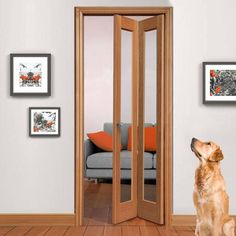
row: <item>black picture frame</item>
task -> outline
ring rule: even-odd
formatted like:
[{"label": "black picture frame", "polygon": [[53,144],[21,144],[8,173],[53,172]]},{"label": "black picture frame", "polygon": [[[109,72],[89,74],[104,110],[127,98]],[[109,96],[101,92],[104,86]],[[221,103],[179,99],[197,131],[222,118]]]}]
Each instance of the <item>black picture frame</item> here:
[{"label": "black picture frame", "polygon": [[[219,71],[219,72],[226,71],[235,70],[235,76],[236,74],[236,62],[204,62],[202,63],[203,69],[203,104],[209,104],[213,103],[215,104],[232,103],[236,103],[236,93],[234,96],[230,95],[224,95],[222,96],[210,93],[212,92],[220,93],[220,89],[217,92],[217,88],[213,91],[213,85],[211,85],[211,78],[215,77],[219,80],[219,84],[218,88],[221,89],[222,86],[219,85],[224,84],[223,80],[225,79],[218,74],[219,79],[214,74],[216,74],[214,71]],[[235,84],[235,93],[236,91],[236,80],[230,82]],[[212,77],[211,73],[212,73],[214,72],[213,77]],[[224,69],[220,69],[223,68],[224,66]],[[215,84],[215,79],[214,82]]]},{"label": "black picture frame", "polygon": [[[29,107],[29,136],[32,137],[60,137],[61,133],[61,108],[59,107]],[[31,124],[32,116],[32,111],[34,111],[35,110],[57,110],[58,114],[57,132],[53,134],[54,133],[41,133],[35,134],[37,133],[32,132],[32,122]]]},{"label": "black picture frame", "polygon": [[[47,53],[11,53],[10,56],[10,96],[51,96],[51,54]],[[47,88],[45,92],[17,92],[15,91],[14,80],[14,59],[18,57],[27,58],[36,58],[34,57],[43,58],[47,58]]]}]

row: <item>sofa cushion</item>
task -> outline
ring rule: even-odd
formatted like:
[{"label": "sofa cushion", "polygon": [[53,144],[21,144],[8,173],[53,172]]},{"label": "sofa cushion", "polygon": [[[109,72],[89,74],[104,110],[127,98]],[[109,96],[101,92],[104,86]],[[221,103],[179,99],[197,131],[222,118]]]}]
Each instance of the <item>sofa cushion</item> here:
[{"label": "sofa cushion", "polygon": [[88,138],[93,142],[96,146],[105,151],[110,151],[110,153],[113,149],[113,143],[112,136],[106,132],[102,131],[98,131],[100,132],[92,133],[87,133]]},{"label": "sofa cushion", "polygon": [[153,127],[145,127],[144,136],[145,134],[144,141],[144,150],[147,151],[152,152],[157,150],[156,140],[158,139],[156,138],[157,132],[157,126]]},{"label": "sofa cushion", "polygon": [[[87,157],[87,167],[90,168],[110,169],[112,168],[112,159],[113,153],[111,152],[101,152],[93,154]],[[121,161],[121,168],[124,169],[130,169],[131,165],[131,152],[129,151],[121,151],[120,155]],[[144,168],[147,169],[151,169],[153,165],[153,154],[151,153],[145,152],[144,155]]]},{"label": "sofa cushion", "polygon": [[[131,125],[128,123],[122,123],[121,128],[121,140],[122,148],[125,150],[127,150],[128,136],[128,127]],[[112,134],[112,127],[113,129],[112,125],[114,124],[110,123],[104,123],[104,131],[110,134],[111,136]]]},{"label": "sofa cushion", "polygon": [[[156,151],[156,131],[157,127],[151,126],[149,126],[145,125],[144,130],[144,150],[148,152],[151,152]],[[128,139],[127,150],[131,151],[132,135],[132,130],[131,125],[128,129]]]},{"label": "sofa cushion", "polygon": [[[129,123],[122,123],[121,128],[121,139],[122,149],[127,150],[128,138],[128,128],[132,125]],[[110,134],[111,136],[112,134],[112,129],[113,123],[104,123],[104,131]],[[151,123],[145,123],[145,127],[150,127],[154,125]]]}]

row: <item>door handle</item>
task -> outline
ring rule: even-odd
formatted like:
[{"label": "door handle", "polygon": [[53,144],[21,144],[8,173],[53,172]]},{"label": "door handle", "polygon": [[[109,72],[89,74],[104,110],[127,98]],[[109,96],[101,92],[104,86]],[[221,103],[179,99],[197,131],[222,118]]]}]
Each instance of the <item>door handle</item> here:
[{"label": "door handle", "polygon": [[118,122],[117,124],[116,122],[116,127],[119,128],[120,128],[124,125],[123,124],[122,122]]}]

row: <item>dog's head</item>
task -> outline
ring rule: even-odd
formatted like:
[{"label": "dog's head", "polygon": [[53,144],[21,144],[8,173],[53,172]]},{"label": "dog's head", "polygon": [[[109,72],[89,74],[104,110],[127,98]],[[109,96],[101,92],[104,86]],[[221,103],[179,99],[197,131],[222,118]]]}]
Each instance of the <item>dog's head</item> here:
[{"label": "dog's head", "polygon": [[203,142],[195,138],[192,138],[191,147],[191,149],[199,159],[200,161],[213,162],[217,162],[221,161],[224,157],[223,158],[223,154],[219,146],[213,142],[211,141],[207,142]]}]

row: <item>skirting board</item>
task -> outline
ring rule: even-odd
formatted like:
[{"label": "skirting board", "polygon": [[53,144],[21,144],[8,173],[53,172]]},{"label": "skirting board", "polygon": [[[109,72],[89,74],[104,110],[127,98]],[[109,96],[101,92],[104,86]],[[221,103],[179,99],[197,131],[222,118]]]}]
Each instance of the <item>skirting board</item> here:
[{"label": "skirting board", "polygon": [[75,223],[75,215],[73,214],[0,214],[0,226],[23,226],[28,225],[33,226],[40,225],[51,226],[55,225],[66,226],[73,226]]},{"label": "skirting board", "polygon": [[[196,224],[196,216],[194,215],[172,215],[172,224],[170,225],[175,226],[195,226]],[[232,215],[231,217],[233,217],[236,222],[236,215]]]},{"label": "skirting board", "polygon": [[[0,226],[24,226],[28,225],[32,226],[39,225],[51,226],[55,225],[66,226],[73,226],[75,223],[75,215],[73,214],[0,214]],[[172,226],[195,226],[196,222],[196,216],[194,215],[172,215]],[[231,218],[232,216],[236,222],[236,215],[232,215]]]}]

